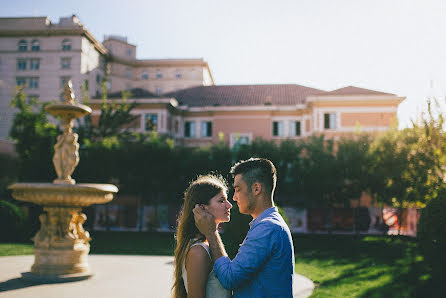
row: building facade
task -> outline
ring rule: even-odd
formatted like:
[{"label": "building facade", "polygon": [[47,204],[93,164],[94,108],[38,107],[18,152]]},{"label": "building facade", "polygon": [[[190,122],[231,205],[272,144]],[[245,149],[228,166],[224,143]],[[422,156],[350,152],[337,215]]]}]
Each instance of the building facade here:
[{"label": "building facade", "polygon": [[214,83],[207,63],[202,59],[166,59],[140,60],[136,59],[136,46],[128,43],[125,37],[108,36],[101,44],[86,28],[75,15],[68,17],[60,18],[59,23],[52,23],[48,17],[0,18],[0,139],[7,140],[15,111],[9,106],[17,86],[23,86],[26,94],[30,97],[35,97],[43,101],[50,101],[59,99],[62,87],[67,80],[72,80],[75,93],[79,98],[96,96],[102,92],[102,84],[106,79],[108,92],[112,92],[135,88],[143,88],[151,91],[156,94],[160,94],[194,86],[209,85]]},{"label": "building facade", "polygon": [[[338,138],[343,135],[358,132],[375,133],[386,130],[397,123],[397,114],[398,104],[405,99],[394,94],[375,91],[351,86],[328,92],[298,85],[239,85],[237,86],[202,86],[185,89],[158,96],[140,92],[141,96],[128,99],[129,103],[135,101],[137,105],[132,112],[137,118],[129,127],[136,132],[153,132],[173,138],[177,144],[189,146],[205,146],[218,143],[222,141],[232,147],[237,144],[249,143],[256,138],[279,141],[287,139],[300,139],[316,134],[323,134],[330,138]],[[91,100],[93,121],[99,118],[101,100]]]}]

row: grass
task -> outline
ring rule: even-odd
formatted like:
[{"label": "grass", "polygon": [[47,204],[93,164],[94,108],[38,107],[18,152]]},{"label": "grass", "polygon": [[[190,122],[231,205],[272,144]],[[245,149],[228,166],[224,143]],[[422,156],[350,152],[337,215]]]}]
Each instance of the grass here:
[{"label": "grass", "polygon": [[[429,271],[417,249],[417,244],[414,239],[403,237],[327,235],[294,235],[294,240],[296,264],[296,272],[309,278],[314,281],[316,287],[312,297],[433,297],[438,296],[430,280]],[[172,233],[97,232],[92,232],[91,253],[96,254],[166,255],[173,255],[175,241]],[[13,255],[32,254],[32,244],[0,244],[0,256]]]},{"label": "grass", "polygon": [[33,245],[30,243],[0,243],[0,256],[8,256],[25,255],[29,255],[33,254]]}]

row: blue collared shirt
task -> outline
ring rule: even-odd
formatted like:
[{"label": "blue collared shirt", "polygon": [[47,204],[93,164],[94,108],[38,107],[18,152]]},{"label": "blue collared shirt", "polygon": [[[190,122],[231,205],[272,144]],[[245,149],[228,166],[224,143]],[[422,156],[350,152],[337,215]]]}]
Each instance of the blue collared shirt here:
[{"label": "blue collared shirt", "polygon": [[271,207],[263,212],[255,219],[250,224],[250,229],[236,256],[232,261],[227,257],[221,257],[215,261],[214,268],[215,273],[223,287],[234,290],[234,297],[292,297],[292,289],[294,270],[294,254],[292,237],[287,225],[278,211],[277,207]]}]

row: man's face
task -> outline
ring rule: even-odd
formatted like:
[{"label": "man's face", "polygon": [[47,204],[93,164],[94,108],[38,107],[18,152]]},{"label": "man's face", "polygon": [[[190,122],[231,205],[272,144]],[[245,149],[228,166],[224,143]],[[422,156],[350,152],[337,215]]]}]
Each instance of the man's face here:
[{"label": "man's face", "polygon": [[255,210],[256,202],[252,192],[251,186],[248,186],[243,179],[242,174],[237,174],[234,178],[234,194],[233,199],[238,205],[240,213],[245,214],[251,214]]}]

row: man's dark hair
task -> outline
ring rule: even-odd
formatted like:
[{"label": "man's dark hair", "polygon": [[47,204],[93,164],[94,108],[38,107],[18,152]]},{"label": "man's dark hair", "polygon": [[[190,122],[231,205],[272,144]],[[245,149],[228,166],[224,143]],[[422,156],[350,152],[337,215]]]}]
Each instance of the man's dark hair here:
[{"label": "man's dark hair", "polygon": [[231,168],[230,172],[234,178],[237,174],[241,174],[244,180],[248,187],[251,187],[255,182],[259,182],[272,195],[276,187],[277,173],[276,169],[274,165],[270,160],[263,158],[250,158],[250,159],[238,162]]}]

